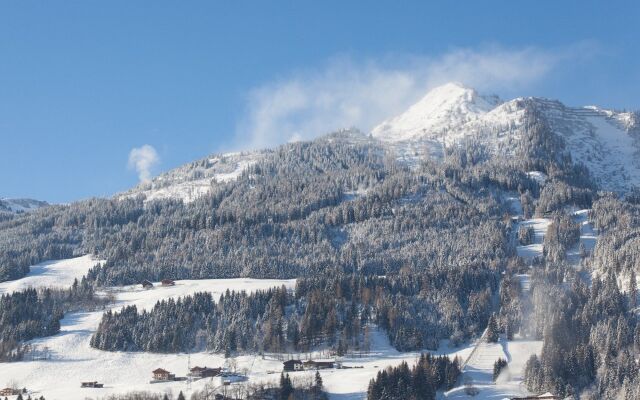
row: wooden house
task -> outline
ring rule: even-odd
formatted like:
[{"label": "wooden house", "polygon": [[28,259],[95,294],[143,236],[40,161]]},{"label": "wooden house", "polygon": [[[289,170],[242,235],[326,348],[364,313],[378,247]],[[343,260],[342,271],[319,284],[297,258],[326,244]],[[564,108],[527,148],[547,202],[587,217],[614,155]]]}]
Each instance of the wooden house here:
[{"label": "wooden house", "polygon": [[161,285],[165,287],[168,286],[175,286],[175,281],[174,281],[170,279],[164,279],[161,281]]},{"label": "wooden house", "polygon": [[197,378],[202,378],[213,377],[217,376],[221,374],[222,370],[221,368],[217,368],[199,367],[197,366],[190,369],[190,376]]},{"label": "wooden house", "polygon": [[141,284],[144,289],[148,289],[153,288],[153,283],[148,280],[144,280]]},{"label": "wooden house", "polygon": [[304,369],[304,367],[302,361],[298,360],[288,360],[284,362],[283,361],[284,371],[300,371]]},{"label": "wooden house", "polygon": [[170,381],[175,379],[175,374],[172,374],[168,371],[161,368],[157,368],[156,370],[152,371],[154,379],[154,380],[161,381]]}]

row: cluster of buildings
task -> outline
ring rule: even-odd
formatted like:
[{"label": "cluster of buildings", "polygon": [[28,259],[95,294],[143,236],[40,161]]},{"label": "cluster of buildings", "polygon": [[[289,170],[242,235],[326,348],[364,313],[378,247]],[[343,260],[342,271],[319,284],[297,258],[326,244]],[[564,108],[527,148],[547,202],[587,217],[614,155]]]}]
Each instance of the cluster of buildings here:
[{"label": "cluster of buildings", "polygon": [[[149,383],[156,383],[176,381],[185,381],[189,377],[193,379],[199,379],[220,376],[224,375],[222,368],[210,368],[205,366],[203,367],[195,366],[189,370],[187,377],[178,377],[173,373],[162,368],[155,369],[152,373],[153,378]],[[105,384],[95,381],[89,381],[85,382],[81,382],[81,388],[103,388]],[[17,393],[10,392],[15,389],[10,389],[6,389],[0,390],[0,396],[5,396],[16,395]]]},{"label": "cluster of buildings", "polygon": [[332,360],[310,360],[302,361],[297,359],[295,360],[288,360],[283,363],[283,370],[286,372],[291,372],[309,370],[331,369],[340,367],[339,364]]},{"label": "cluster of buildings", "polygon": [[0,389],[0,396],[12,396],[27,393],[27,389],[25,388],[22,389],[12,388],[7,387],[7,388]]},{"label": "cluster of buildings", "polygon": [[[203,367],[195,366],[189,370],[188,376],[194,379],[198,379],[214,377],[223,375],[222,368],[210,368],[205,366]],[[150,383],[155,383],[173,381],[182,381],[188,379],[184,377],[178,377],[173,373],[162,368],[157,368],[156,370],[152,371],[153,379]]]}]

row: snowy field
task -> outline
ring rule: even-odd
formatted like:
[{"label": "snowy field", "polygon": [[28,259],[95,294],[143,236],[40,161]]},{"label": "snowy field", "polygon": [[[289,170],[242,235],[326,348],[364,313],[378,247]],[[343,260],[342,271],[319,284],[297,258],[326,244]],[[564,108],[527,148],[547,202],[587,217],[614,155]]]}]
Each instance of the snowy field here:
[{"label": "snowy field", "polygon": [[33,288],[47,287],[66,288],[70,287],[76,278],[79,280],[85,275],[90,268],[102,262],[93,258],[89,255],[61,260],[44,262],[30,267],[30,271],[28,275],[18,280],[4,282],[0,283],[0,294],[6,294],[32,287]]},{"label": "snowy field", "polygon": [[[159,367],[175,372],[177,376],[186,376],[188,355],[182,354],[172,355],[99,351],[90,347],[89,342],[101,319],[103,310],[92,312],[77,312],[67,314],[61,322],[61,331],[56,335],[31,341],[41,356],[47,348],[51,359],[41,360],[29,360],[13,363],[0,363],[0,386],[14,381],[21,387],[26,387],[35,395],[43,395],[49,400],[74,398],[103,397],[111,393],[125,392],[131,390],[142,390],[163,391],[168,389],[185,390],[185,382],[150,385],[151,371]],[[215,299],[227,290],[244,290],[248,292],[284,285],[289,288],[295,287],[295,280],[240,279],[178,280],[175,286],[163,287],[156,285],[154,289],[145,290],[137,286],[109,289],[115,296],[115,303],[110,308],[117,310],[126,305],[135,305],[140,309],[150,309],[158,300],[178,297],[201,291],[213,292]],[[204,353],[191,354],[192,365],[222,366],[224,362],[223,356]],[[31,276],[11,283],[15,289],[21,285],[20,280],[30,281],[23,286],[43,286],[55,278],[54,273]],[[276,367],[281,370],[281,361],[256,360],[256,370],[264,371]],[[80,381],[97,381],[105,384],[105,389],[80,389]],[[250,368],[254,361],[253,357],[239,357],[238,368]]]}]

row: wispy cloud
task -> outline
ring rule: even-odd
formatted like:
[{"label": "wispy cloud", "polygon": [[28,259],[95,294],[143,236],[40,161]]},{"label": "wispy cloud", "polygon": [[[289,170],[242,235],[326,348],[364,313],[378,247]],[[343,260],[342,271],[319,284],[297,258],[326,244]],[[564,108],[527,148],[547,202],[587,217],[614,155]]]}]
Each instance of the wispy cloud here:
[{"label": "wispy cloud", "polygon": [[153,168],[159,163],[160,159],[158,154],[154,147],[148,144],[143,145],[143,146],[131,149],[128,160],[128,167],[135,170],[138,174],[139,178],[141,182],[146,182],[151,179]]},{"label": "wispy cloud", "polygon": [[420,98],[431,88],[450,81],[462,82],[483,92],[523,89],[539,81],[552,71],[562,62],[578,56],[581,52],[575,47],[552,51],[533,47],[517,49],[508,49],[498,46],[490,46],[480,49],[455,49],[436,57],[406,56],[388,57],[384,60],[357,62],[349,58],[337,58],[330,61],[321,69],[297,72],[286,78],[257,87],[249,93],[245,117],[238,125],[236,134],[239,147],[262,148],[290,141],[309,139],[341,128],[354,127],[367,131],[386,118],[402,111]]}]

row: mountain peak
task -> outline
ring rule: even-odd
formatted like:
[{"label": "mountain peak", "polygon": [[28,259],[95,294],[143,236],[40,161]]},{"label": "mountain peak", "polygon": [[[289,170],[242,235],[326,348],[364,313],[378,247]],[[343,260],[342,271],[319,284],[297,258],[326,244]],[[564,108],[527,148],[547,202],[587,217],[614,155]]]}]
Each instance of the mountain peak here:
[{"label": "mountain peak", "polygon": [[481,96],[475,90],[457,82],[450,82],[432,89],[420,100],[403,113],[384,122],[372,130],[372,135],[384,141],[400,141],[414,139],[421,136],[426,132],[439,132],[453,124],[463,124],[477,118],[495,108],[501,102],[496,96]]}]

